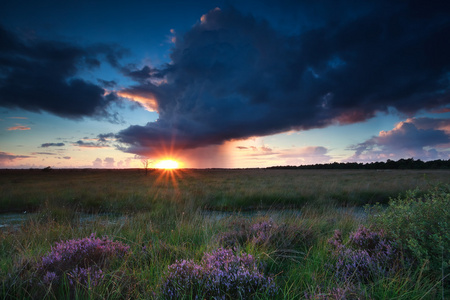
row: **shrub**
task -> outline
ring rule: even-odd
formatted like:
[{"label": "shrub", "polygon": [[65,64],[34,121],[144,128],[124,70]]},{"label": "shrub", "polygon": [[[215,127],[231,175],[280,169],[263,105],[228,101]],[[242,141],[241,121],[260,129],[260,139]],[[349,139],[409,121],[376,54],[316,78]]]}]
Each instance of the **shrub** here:
[{"label": "shrub", "polygon": [[421,195],[418,190],[409,191],[403,196],[390,200],[388,207],[384,209],[378,206],[373,209],[370,220],[376,227],[385,230],[391,237],[396,239],[405,250],[421,265],[425,265],[429,269],[448,273],[450,264],[450,186],[436,186],[428,193]]},{"label": "shrub", "polygon": [[232,248],[238,246],[243,246],[246,244],[251,244],[258,247],[264,247],[269,248],[274,251],[275,254],[282,256],[294,249],[303,248],[311,246],[313,241],[313,236],[312,231],[299,225],[283,224],[279,225],[271,220],[265,220],[254,223],[252,223],[242,219],[231,223],[229,230],[223,233],[219,237],[219,243],[228,248]]},{"label": "shrub", "polygon": [[92,234],[90,237],[76,240],[62,241],[53,246],[50,252],[42,258],[40,262],[37,266],[35,275],[41,279],[41,283],[47,286],[60,284],[65,275],[70,286],[74,286],[80,284],[85,286],[90,285],[94,286],[98,285],[103,277],[103,269],[107,268],[111,262],[115,259],[123,258],[128,252],[129,246],[125,245],[120,242],[115,242],[105,237],[101,239]]},{"label": "shrub", "polygon": [[358,281],[359,282],[368,282],[378,277],[387,276],[398,269],[400,261],[399,259],[400,255],[395,242],[386,238],[383,231],[373,231],[361,225],[356,232],[351,232],[348,243],[344,244],[341,232],[337,229],[329,242],[333,249],[332,254],[336,261],[333,267],[336,275],[339,280],[346,282]]},{"label": "shrub", "polygon": [[252,255],[247,254],[235,255],[231,249],[225,249],[221,248],[211,253],[205,253],[200,263],[197,264],[189,260],[178,261],[168,267],[168,272],[162,287],[162,294],[164,299],[179,299],[185,297],[193,299],[250,299],[262,293],[268,296],[274,296],[277,291],[276,285],[271,277],[267,277],[260,271],[260,267]]}]

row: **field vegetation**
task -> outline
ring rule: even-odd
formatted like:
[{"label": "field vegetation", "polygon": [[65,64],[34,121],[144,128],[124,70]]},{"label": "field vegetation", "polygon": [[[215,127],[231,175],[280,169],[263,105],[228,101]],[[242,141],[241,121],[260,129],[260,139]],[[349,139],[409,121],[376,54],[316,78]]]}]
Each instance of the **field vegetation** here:
[{"label": "field vegetation", "polygon": [[298,170],[257,169],[253,170],[149,170],[148,175],[142,170],[0,170],[0,209],[4,216],[19,212],[23,221],[13,226],[2,221],[0,231],[0,297],[6,299],[449,299],[450,229],[450,171],[426,170]]}]

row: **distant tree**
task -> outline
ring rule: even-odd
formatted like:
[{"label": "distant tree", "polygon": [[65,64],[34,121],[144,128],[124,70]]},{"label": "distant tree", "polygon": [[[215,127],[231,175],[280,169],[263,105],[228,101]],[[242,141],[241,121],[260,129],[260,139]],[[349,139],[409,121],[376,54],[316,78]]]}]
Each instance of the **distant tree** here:
[{"label": "distant tree", "polygon": [[267,167],[273,169],[368,169],[372,170],[395,169],[450,169],[450,160],[443,160],[439,159],[437,160],[424,162],[419,159],[415,161],[413,158],[403,159],[403,158],[396,161],[389,159],[385,162],[372,162],[363,164],[363,163],[350,162],[342,163],[335,162],[326,164],[303,165],[297,166],[281,166]]},{"label": "distant tree", "polygon": [[43,169],[41,169],[45,172],[49,172],[53,169],[49,166],[47,167],[46,167]]},{"label": "distant tree", "polygon": [[141,158],[141,162],[145,170],[145,174],[147,177],[148,171],[148,169],[152,161],[151,161],[147,158],[143,158],[142,160]]}]

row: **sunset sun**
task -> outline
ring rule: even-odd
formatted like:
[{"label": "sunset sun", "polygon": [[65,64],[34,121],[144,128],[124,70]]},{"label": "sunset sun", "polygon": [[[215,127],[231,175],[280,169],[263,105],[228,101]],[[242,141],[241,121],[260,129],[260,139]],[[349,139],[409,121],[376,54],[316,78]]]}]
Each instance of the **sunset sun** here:
[{"label": "sunset sun", "polygon": [[170,159],[165,159],[167,160],[161,160],[159,161],[155,164],[155,168],[162,169],[175,169],[179,168],[179,164],[177,161]]}]

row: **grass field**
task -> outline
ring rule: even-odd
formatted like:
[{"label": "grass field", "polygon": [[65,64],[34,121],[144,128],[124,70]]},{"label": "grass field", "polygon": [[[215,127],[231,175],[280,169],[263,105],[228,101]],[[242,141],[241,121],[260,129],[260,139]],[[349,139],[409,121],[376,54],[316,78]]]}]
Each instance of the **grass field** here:
[{"label": "grass field", "polygon": [[[272,170],[259,169],[255,170],[179,170],[172,172],[153,170],[146,176],[142,170],[53,170],[49,173],[38,170],[0,170],[0,211],[7,213],[28,211],[21,226],[0,228],[0,275],[2,282],[0,293],[2,298],[97,299],[174,299],[181,298],[272,299],[447,299],[450,294],[448,284],[448,242],[449,192],[443,186],[450,184],[450,171],[412,171]],[[55,243],[71,240],[71,246],[63,251],[73,254],[82,241],[94,247],[90,255],[77,260],[72,256],[65,256],[66,263],[58,262]],[[238,258],[230,258],[220,272],[205,263],[222,249],[230,249]],[[359,213],[365,204],[384,204],[366,216]],[[249,253],[258,264],[249,266],[240,261]],[[371,248],[360,248],[361,241],[375,243],[378,255]],[[404,219],[395,219],[409,214],[419,216],[404,223]],[[399,199],[414,199],[409,202],[388,202],[401,195]],[[342,242],[336,242],[335,229],[340,231]],[[229,267],[239,258],[240,266],[236,269]],[[397,224],[412,230],[399,232]],[[372,228],[370,234],[361,229],[361,225]],[[51,263],[44,265],[45,257],[52,257]],[[232,273],[248,267],[247,273]],[[218,285],[210,289],[212,277]],[[117,249],[128,247],[125,255]],[[415,194],[405,194],[409,190],[415,190]],[[78,264],[75,269],[68,261]],[[122,245],[108,244],[110,240]],[[277,287],[270,289],[270,281]],[[213,293],[221,291],[220,297]]]},{"label": "grass field", "polygon": [[193,209],[206,208],[217,210],[243,210],[261,207],[267,208],[286,207],[301,207],[307,203],[318,206],[361,206],[378,202],[387,203],[390,197],[394,197],[407,190],[418,188],[424,191],[437,182],[450,183],[450,171],[403,170],[387,171],[348,170],[277,170],[256,169],[252,170],[179,170],[172,172],[153,170],[145,177],[142,170],[54,170],[50,172],[39,170],[0,170],[0,211],[32,211],[46,206],[67,207],[78,210],[94,212],[117,212],[150,211],[161,205],[173,203]]}]

